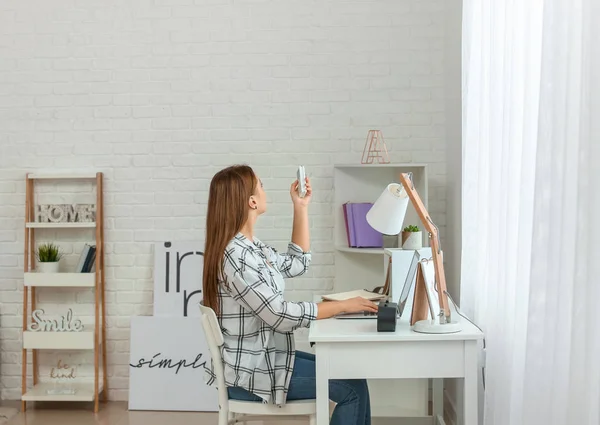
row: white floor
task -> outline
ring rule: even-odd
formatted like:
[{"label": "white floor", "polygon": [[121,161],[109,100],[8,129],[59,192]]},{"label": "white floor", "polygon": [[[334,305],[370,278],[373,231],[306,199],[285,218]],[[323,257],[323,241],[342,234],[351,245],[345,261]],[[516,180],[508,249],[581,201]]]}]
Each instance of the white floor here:
[{"label": "white floor", "polygon": [[[92,410],[91,405],[81,403],[72,405],[60,404],[46,404],[34,406],[28,406],[26,413],[19,413],[6,425],[130,425],[217,425],[217,417],[216,413],[166,412],[128,412],[126,402],[110,402],[101,405],[99,413],[95,415]],[[20,402],[14,405],[20,408]]]},{"label": "white floor", "polygon": [[[28,405],[27,413],[17,413],[6,425],[217,425],[217,413],[171,412],[127,411],[127,402],[111,402],[101,405],[99,414],[95,415],[91,409],[91,405],[81,403],[72,405],[60,404],[48,404]],[[373,418],[373,425],[419,425],[432,424],[431,420],[424,418],[403,419],[397,418]],[[277,421],[277,425],[297,424],[301,425],[306,422]],[[20,402],[4,402],[5,406],[14,407],[20,409]],[[247,422],[247,425],[263,425],[259,422]]]}]

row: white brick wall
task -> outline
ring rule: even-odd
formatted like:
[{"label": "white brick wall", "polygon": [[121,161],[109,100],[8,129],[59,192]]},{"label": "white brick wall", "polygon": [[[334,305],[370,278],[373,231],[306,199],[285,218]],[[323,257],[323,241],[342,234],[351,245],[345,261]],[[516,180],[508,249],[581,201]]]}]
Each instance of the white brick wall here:
[{"label": "white brick wall", "polygon": [[[203,239],[208,180],[220,167],[239,162],[251,163],[262,177],[271,203],[268,215],[260,220],[259,237],[283,248],[290,235],[291,207],[287,191],[299,163],[305,165],[315,188],[311,219],[314,262],[308,276],[290,282],[290,296],[308,298],[313,291],[331,290],[333,268],[332,241],[332,164],[359,162],[368,129],[382,128],[394,162],[426,162],[430,164],[430,204],[433,217],[444,228],[446,166],[445,162],[444,41],[445,16],[443,0],[314,1],[146,0],[5,0],[0,3],[0,299],[1,398],[14,399],[20,396],[20,330],[22,303],[24,174],[40,168],[86,168],[105,171],[107,292],[110,398],[127,399],[129,316],[152,312],[152,241],[168,239]],[[78,303],[77,315],[91,314],[90,294],[40,290],[40,302],[50,309],[60,300]],[[60,233],[61,244],[69,255],[65,265],[74,265],[86,231]],[[89,197],[89,186],[68,185],[61,188],[64,199],[85,202]],[[40,194],[50,200],[57,185],[43,185]],[[64,361],[77,363],[81,357],[64,357]],[[59,233],[45,232],[47,239]]]}]

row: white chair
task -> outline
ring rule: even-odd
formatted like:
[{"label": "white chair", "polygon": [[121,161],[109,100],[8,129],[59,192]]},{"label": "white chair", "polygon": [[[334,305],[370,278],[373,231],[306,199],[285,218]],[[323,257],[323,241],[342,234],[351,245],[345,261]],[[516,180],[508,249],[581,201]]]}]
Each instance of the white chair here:
[{"label": "white chair", "polygon": [[219,407],[219,425],[228,425],[250,421],[266,421],[285,418],[286,420],[295,419],[305,419],[308,415],[309,425],[316,425],[316,400],[309,400],[289,401],[283,406],[279,406],[260,402],[229,400],[224,377],[223,362],[221,356],[220,347],[224,344],[223,336],[215,312],[210,308],[199,304],[203,328],[213,362],[218,389]]}]

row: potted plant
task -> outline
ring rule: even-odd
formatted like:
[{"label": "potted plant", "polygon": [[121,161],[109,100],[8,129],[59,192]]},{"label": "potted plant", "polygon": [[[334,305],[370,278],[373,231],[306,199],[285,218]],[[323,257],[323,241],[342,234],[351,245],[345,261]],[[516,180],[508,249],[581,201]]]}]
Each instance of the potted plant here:
[{"label": "potted plant", "polygon": [[408,250],[416,250],[422,248],[422,233],[418,226],[414,225],[409,225],[404,228],[401,234],[402,248]]},{"label": "potted plant", "polygon": [[44,273],[57,273],[59,270],[59,261],[62,255],[58,246],[52,243],[44,243],[39,245],[35,253],[37,260],[37,264],[36,271]]}]

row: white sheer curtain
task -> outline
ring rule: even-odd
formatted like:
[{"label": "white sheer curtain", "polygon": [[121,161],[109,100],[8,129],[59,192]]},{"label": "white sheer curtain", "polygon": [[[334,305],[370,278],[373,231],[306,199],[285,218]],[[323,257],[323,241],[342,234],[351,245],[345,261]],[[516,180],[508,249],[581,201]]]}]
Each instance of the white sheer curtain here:
[{"label": "white sheer curtain", "polygon": [[487,425],[600,425],[600,109],[599,104],[600,0],[464,0],[463,16],[463,155],[461,309],[482,326],[486,334],[486,382],[483,423]]}]

